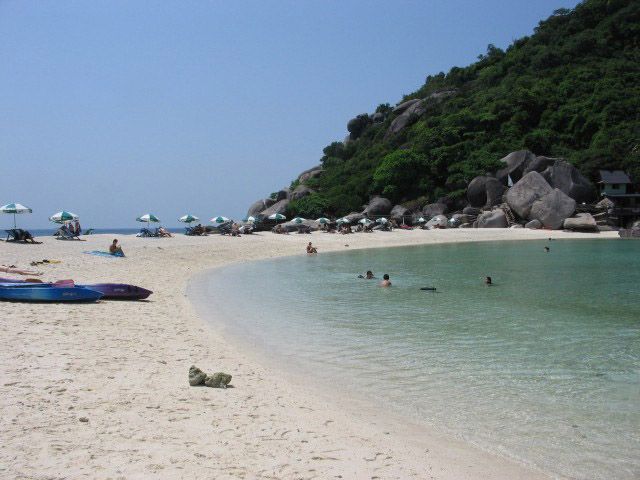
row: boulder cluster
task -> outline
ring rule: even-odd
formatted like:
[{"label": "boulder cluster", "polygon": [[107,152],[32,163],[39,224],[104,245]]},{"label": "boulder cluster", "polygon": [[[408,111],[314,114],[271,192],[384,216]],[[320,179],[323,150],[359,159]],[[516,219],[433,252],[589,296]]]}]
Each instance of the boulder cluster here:
[{"label": "boulder cluster", "polygon": [[[372,196],[361,212],[352,212],[345,216],[353,224],[364,218],[386,217],[399,223],[416,224],[422,217],[427,228],[497,228],[564,229],[593,231],[613,229],[608,220],[608,212],[613,206],[607,198],[594,205],[597,195],[595,186],[572,165],[563,159],[538,156],[526,150],[511,153],[502,159],[505,168],[474,178],[468,184],[466,198],[458,199],[443,197],[418,209],[409,209],[402,205],[395,205],[388,199],[381,196]],[[298,177],[298,185],[293,191],[287,188],[278,191],[273,197],[255,202],[248,211],[248,215],[258,218],[265,218],[275,213],[286,215],[290,201],[312,194],[315,191],[302,183],[323,173],[322,167],[318,166],[302,172]],[[398,114],[390,126],[408,112],[415,113],[424,100],[412,100],[399,105],[392,113]],[[364,123],[374,120],[363,114],[355,118]],[[350,135],[359,133],[358,122],[353,122]],[[305,221],[305,226],[318,227],[314,220]],[[299,228],[300,224],[291,225],[292,230]]]},{"label": "boulder cluster", "polygon": [[202,385],[213,388],[227,388],[232,378],[231,375],[220,372],[218,372],[208,375],[196,366],[191,366],[189,370],[189,384],[192,386]]}]

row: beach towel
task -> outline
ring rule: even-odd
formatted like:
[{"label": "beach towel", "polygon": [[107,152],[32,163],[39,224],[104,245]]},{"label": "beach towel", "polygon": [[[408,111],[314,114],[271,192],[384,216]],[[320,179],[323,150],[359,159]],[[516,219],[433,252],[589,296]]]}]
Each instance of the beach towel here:
[{"label": "beach towel", "polygon": [[92,255],[108,257],[113,258],[123,258],[124,256],[125,255],[117,254],[112,254],[108,252],[106,252],[94,250],[95,251],[86,251],[81,253]]}]

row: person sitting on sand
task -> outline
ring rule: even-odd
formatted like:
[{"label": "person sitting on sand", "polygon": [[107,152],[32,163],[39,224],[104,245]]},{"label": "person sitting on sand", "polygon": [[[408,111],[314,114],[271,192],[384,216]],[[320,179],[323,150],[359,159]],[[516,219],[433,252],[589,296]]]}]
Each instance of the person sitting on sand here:
[{"label": "person sitting on sand", "polygon": [[113,255],[122,256],[124,257],[125,255],[121,247],[117,245],[118,241],[117,239],[114,239],[112,244],[111,244],[109,248],[109,252]]},{"label": "person sitting on sand", "polygon": [[492,286],[492,280],[490,276],[486,276],[485,280],[485,284],[488,286]]},{"label": "person sitting on sand", "polygon": [[159,228],[158,226],[158,233],[163,236],[166,237],[173,237],[170,232],[167,231],[164,227],[160,226]]},{"label": "person sitting on sand", "polygon": [[31,275],[38,276],[43,274],[43,272],[30,271],[26,270],[22,270],[14,267],[10,267],[0,266],[0,272],[17,274],[22,275]]},{"label": "person sitting on sand", "polygon": [[309,242],[306,248],[306,252],[309,254],[313,254],[317,253],[317,249],[312,245],[312,242]]},{"label": "person sitting on sand", "polygon": [[380,286],[384,287],[388,287],[392,286],[391,281],[390,283],[390,278],[388,274],[384,274],[383,276],[383,280],[380,284]]}]

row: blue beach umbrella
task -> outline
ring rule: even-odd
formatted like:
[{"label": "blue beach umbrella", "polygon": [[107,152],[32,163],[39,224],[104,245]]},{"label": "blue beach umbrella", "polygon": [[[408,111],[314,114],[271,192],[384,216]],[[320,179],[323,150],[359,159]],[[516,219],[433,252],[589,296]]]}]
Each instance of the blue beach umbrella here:
[{"label": "blue beach umbrella", "polygon": [[21,204],[17,203],[11,203],[0,207],[0,212],[7,214],[14,214],[14,230],[16,227],[16,223],[15,214],[28,214],[32,213],[32,209],[29,208]]}]

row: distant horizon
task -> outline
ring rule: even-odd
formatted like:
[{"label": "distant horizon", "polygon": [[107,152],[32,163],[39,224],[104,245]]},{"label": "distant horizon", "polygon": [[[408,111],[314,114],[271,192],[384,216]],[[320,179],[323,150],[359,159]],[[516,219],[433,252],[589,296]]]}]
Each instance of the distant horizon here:
[{"label": "distant horizon", "polygon": [[[574,8],[578,0],[541,0],[536,3],[454,0],[444,5],[416,2],[348,1],[268,3],[250,0],[242,4],[212,3],[186,5],[163,1],[84,3],[65,1],[46,3],[26,0],[0,2],[0,60],[8,72],[0,78],[0,101],[4,114],[0,119],[0,161],[4,168],[0,205],[16,202],[32,208],[34,213],[18,217],[18,225],[29,230],[50,228],[49,216],[63,209],[79,214],[83,227],[101,224],[101,228],[136,228],[135,218],[148,212],[159,216],[167,227],[178,228],[177,218],[188,213],[206,220],[218,215],[241,220],[252,203],[290,184],[300,172],[319,164],[324,147],[347,136],[346,122],[362,112],[372,113],[381,102],[394,104],[423,85],[425,77],[473,63],[489,43],[505,50],[515,39],[532,34],[535,26],[559,8]],[[0,229],[13,227],[13,218],[0,216]]]}]

